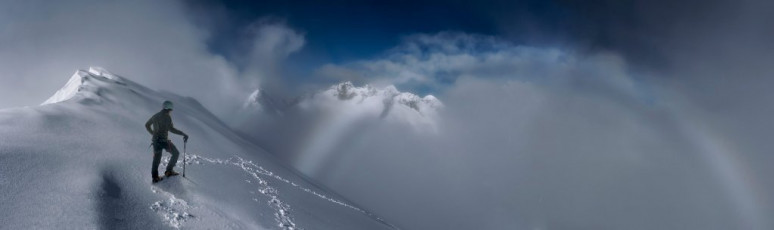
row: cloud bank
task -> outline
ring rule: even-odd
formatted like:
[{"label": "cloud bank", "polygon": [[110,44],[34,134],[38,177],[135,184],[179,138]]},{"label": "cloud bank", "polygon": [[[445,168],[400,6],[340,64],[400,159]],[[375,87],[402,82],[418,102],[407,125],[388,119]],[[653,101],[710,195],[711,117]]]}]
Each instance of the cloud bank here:
[{"label": "cloud bank", "polygon": [[[626,87],[633,87],[632,79],[628,79],[623,59],[613,54],[600,54],[584,56],[556,48],[541,48],[515,45],[508,41],[496,37],[455,32],[443,32],[435,34],[419,34],[405,37],[400,45],[388,51],[383,57],[373,60],[357,61],[340,65],[330,64],[321,67],[317,72],[320,76],[338,79],[351,80],[376,84],[392,84],[409,88],[430,88],[440,92],[454,84],[458,78],[471,77],[491,79],[516,79],[547,82],[585,81],[608,84],[610,89],[620,88],[626,91],[635,91]],[[570,77],[581,74],[587,77]]]},{"label": "cloud bank", "polygon": [[290,54],[297,52],[303,47],[306,41],[303,34],[286,26],[282,20],[276,19],[266,18],[252,24],[246,29],[246,33],[251,39],[248,43],[246,57],[242,60],[243,74],[256,81],[250,84],[252,89],[262,88],[274,90],[278,91],[288,87],[282,80],[282,64],[287,59]]},{"label": "cloud bank", "polygon": [[[566,50],[520,46],[492,37],[459,33],[411,35],[401,44],[380,58],[323,67],[317,72],[323,76],[402,85],[432,85],[443,90],[439,97],[446,105],[440,117],[438,134],[430,135],[385,122],[366,121],[344,128],[349,131],[328,132],[318,138],[332,140],[328,160],[312,162],[294,162],[297,166],[315,164],[316,171],[311,176],[403,227],[421,229],[690,229],[767,228],[765,207],[747,182],[733,182],[746,177],[744,165],[735,160],[725,145],[717,144],[713,131],[704,131],[694,112],[678,103],[684,98],[668,93],[670,86],[632,71],[625,59],[613,52],[579,53]],[[307,144],[290,140],[290,146]]]}]

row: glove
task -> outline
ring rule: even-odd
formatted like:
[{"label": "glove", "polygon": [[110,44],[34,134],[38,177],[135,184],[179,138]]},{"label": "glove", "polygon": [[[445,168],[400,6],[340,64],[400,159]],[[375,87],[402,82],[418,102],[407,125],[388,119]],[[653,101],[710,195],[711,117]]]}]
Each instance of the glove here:
[{"label": "glove", "polygon": [[187,141],[189,137],[188,135],[185,135],[183,136],[184,142],[188,142]]}]

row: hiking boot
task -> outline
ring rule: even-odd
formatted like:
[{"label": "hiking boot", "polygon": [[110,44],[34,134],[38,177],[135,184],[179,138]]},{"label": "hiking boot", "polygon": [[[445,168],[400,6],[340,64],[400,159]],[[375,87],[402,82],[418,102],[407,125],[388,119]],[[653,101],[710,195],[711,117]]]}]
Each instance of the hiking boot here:
[{"label": "hiking boot", "polygon": [[167,171],[163,174],[167,177],[179,175],[179,173],[174,171]]},{"label": "hiking boot", "polygon": [[152,177],[152,183],[156,183],[162,180],[162,178],[157,176],[156,177]]}]

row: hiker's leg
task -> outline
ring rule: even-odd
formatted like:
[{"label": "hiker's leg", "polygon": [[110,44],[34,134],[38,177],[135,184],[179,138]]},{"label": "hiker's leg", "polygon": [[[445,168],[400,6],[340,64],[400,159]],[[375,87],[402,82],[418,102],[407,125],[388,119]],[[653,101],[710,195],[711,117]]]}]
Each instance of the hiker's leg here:
[{"label": "hiker's leg", "polygon": [[178,160],[179,155],[179,151],[178,150],[172,142],[168,142],[167,151],[170,152],[171,156],[171,158],[168,165],[167,166],[166,171],[172,171]]},{"label": "hiker's leg", "polygon": [[161,159],[162,154],[162,150],[161,146],[158,145],[160,144],[154,144],[153,147],[153,153],[152,172],[152,177],[158,177],[158,169]]}]

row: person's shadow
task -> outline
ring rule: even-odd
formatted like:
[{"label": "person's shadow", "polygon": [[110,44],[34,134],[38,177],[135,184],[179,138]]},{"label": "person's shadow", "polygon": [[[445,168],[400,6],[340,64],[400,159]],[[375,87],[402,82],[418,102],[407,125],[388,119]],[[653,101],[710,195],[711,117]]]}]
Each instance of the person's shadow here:
[{"label": "person's shadow", "polygon": [[140,202],[140,198],[130,192],[126,192],[126,184],[121,184],[122,180],[116,178],[112,172],[102,172],[102,182],[95,188],[96,208],[98,223],[100,229],[148,229],[149,227],[162,225],[153,221],[158,219],[153,216],[151,212],[137,212],[135,211],[144,208],[148,204]]}]

